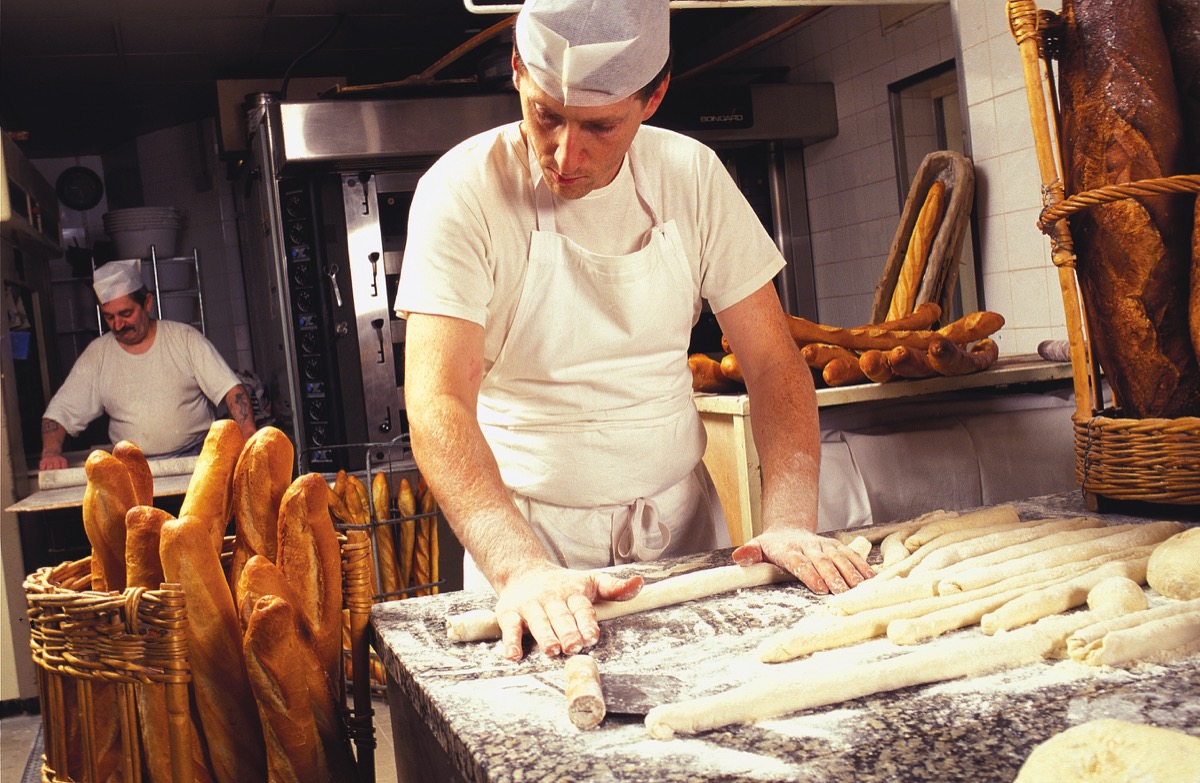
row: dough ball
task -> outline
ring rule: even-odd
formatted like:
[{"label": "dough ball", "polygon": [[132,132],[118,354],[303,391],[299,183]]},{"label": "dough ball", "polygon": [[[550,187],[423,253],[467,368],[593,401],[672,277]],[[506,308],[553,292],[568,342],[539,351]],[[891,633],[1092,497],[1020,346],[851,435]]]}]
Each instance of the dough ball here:
[{"label": "dough ball", "polygon": [[1153,551],[1147,564],[1147,584],[1163,596],[1178,600],[1188,600],[1200,598],[1200,527],[1188,529],[1166,540]]},{"label": "dough ball", "polygon": [[861,557],[866,559],[872,549],[872,545],[870,541],[861,535],[852,539],[847,545],[848,548],[857,553]]},{"label": "dough ball", "polygon": [[1178,783],[1193,779],[1200,764],[1200,739],[1181,731],[1118,720],[1100,719],[1072,727],[1042,743],[1035,748],[1020,770],[1015,783],[1157,783]]},{"label": "dough ball", "polygon": [[1088,592],[1087,601],[1089,609],[1114,616],[1148,608],[1148,600],[1142,587],[1134,580],[1121,576],[1113,576],[1101,580]]}]

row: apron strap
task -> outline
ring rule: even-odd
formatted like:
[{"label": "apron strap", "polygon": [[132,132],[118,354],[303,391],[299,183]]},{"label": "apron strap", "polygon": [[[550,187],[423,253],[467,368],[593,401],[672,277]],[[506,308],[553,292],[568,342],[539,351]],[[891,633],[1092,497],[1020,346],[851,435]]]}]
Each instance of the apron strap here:
[{"label": "apron strap", "polygon": [[646,498],[638,498],[631,504],[617,511],[613,516],[612,533],[612,551],[614,563],[651,560],[657,559],[671,544],[671,530],[661,520],[659,508],[653,500]]}]

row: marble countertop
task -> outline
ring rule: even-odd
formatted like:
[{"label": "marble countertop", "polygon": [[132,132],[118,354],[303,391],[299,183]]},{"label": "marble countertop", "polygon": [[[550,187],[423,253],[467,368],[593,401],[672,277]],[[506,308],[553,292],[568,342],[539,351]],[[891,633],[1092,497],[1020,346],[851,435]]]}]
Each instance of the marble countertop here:
[{"label": "marble countertop", "polygon": [[[650,738],[640,717],[609,715],[597,729],[582,732],[568,721],[562,692],[551,685],[562,680],[562,662],[533,652],[520,663],[503,661],[492,642],[453,644],[446,639],[445,619],[448,614],[491,606],[489,594],[456,592],[376,605],[371,616],[374,641],[389,674],[389,698],[404,698],[459,778],[471,781],[798,781],[1011,781],[1034,745],[1071,726],[1094,718],[1115,717],[1200,732],[1200,655],[1164,664],[1139,664],[1128,669],[1094,668],[1068,661],[1046,662],[994,674],[903,689],[772,719],[663,741]],[[762,664],[754,653],[758,643],[815,608],[821,599],[796,583],[741,590],[603,623],[601,641],[591,652],[603,675],[669,673],[685,681],[683,697],[710,693],[777,674],[790,664]],[[728,550],[705,555],[620,567],[617,572],[642,574],[649,582],[688,570],[729,564]],[[859,664],[900,650],[885,638],[816,655],[851,678]],[[1014,503],[1025,520],[1087,513],[1078,492]],[[955,632],[926,645],[979,632],[977,627]],[[1148,520],[1104,514],[1109,524]]]}]

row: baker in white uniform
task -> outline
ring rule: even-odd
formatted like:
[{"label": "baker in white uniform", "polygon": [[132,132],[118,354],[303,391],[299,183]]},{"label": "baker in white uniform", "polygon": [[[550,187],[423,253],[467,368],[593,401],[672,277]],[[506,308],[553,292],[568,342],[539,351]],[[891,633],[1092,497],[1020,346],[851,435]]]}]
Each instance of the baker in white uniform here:
[{"label": "baker in white uniform", "polygon": [[67,434],[76,435],[103,413],[109,416],[108,435],[114,444],[126,439],[136,445],[150,458],[198,454],[215,415],[212,407],[224,400],[232,418],[248,438],[256,428],[248,392],[213,345],[199,331],[187,324],[150,318],[154,296],[145,289],[138,259],[110,261],[96,269],[93,285],[108,332],[92,341],[77,359],[66,379],[47,407],[42,420],[43,449],[38,469],[45,471],[68,467],[62,451]]},{"label": "baker in white uniform", "polygon": [[641,123],[656,112],[670,79],[668,0],[526,0],[515,22],[513,68],[523,119],[468,139],[431,166],[415,190],[395,310],[406,322],[405,394],[415,458],[467,554],[465,585],[493,587],[505,656],[519,660],[526,630],[548,655],[576,653],[600,638],[592,601],[628,599],[640,589],[641,578],[623,580],[590,569],[729,546],[730,541],[718,498],[702,462],[706,437],[692,398],[687,355],[691,332],[706,298],[740,361],[754,406],[752,424],[763,470],[762,533],[733,553],[742,565],[767,559],[790,571],[816,592],[841,592],[873,574],[866,561],[831,538],[817,536],[818,423],[812,377],[791,339],[772,280],[785,262],[716,156],[697,141]]}]

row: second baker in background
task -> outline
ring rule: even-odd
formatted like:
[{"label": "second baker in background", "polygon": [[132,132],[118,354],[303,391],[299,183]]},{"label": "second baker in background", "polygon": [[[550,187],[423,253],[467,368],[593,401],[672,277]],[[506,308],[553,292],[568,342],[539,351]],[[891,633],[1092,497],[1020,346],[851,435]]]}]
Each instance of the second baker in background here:
[{"label": "second baker in background", "polygon": [[592,601],[632,598],[642,583],[587,569],[721,548],[730,542],[720,503],[704,464],[705,432],[693,402],[687,357],[691,331],[706,298],[738,357],[754,407],[752,426],[762,464],[762,533],[733,553],[737,563],[773,561],[819,593],[845,591],[873,573],[861,556],[817,533],[819,430],[812,377],[790,336],[772,280],[786,262],[714,153],[698,141],[641,123],[653,115],[667,90],[670,66],[668,0],[526,0],[516,21],[512,64],[523,120],[474,136],[446,154],[420,180],[412,205],[396,311],[407,321],[405,389],[414,455],[467,554],[465,587],[492,585],[505,656],[519,660],[526,629],[547,654],[574,653],[600,638]]}]

